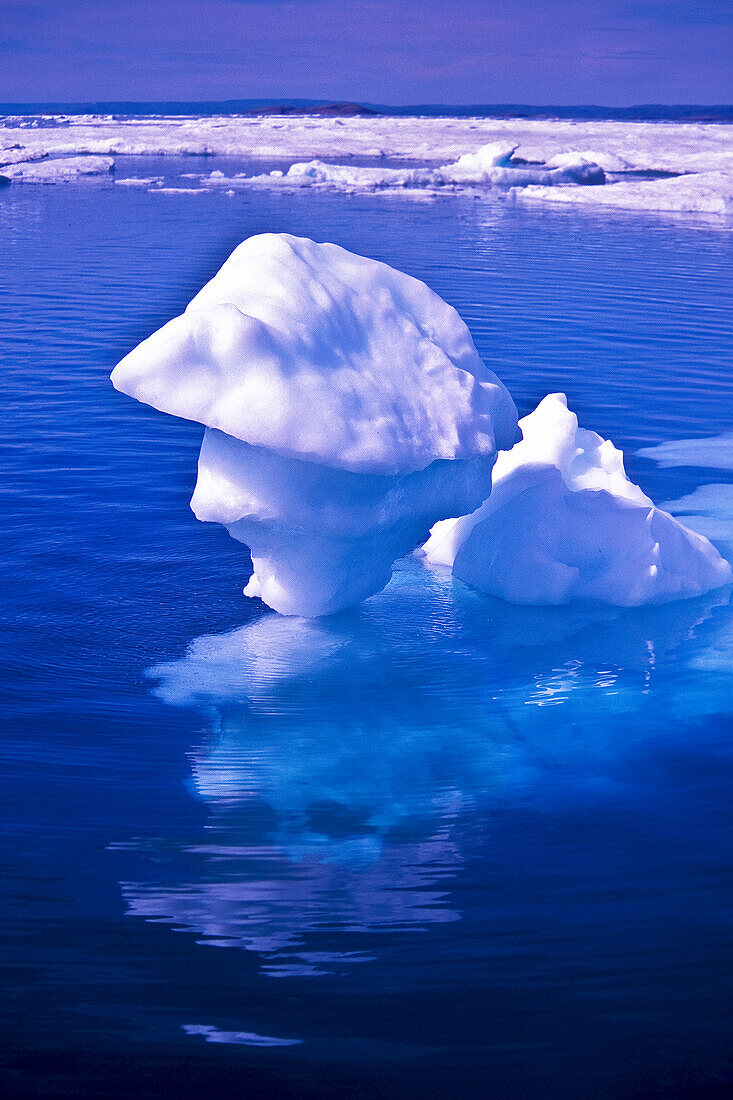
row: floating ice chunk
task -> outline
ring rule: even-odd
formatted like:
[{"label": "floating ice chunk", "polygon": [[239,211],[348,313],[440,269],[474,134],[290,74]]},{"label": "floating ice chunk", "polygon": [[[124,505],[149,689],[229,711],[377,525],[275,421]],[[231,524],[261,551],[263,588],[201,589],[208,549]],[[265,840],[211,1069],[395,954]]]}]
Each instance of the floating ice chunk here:
[{"label": "floating ice chunk", "polygon": [[209,188],[173,187],[158,187],[148,188],[148,192],[152,194],[181,195],[197,195],[209,193]]},{"label": "floating ice chunk", "polygon": [[3,167],[2,174],[16,182],[50,184],[74,181],[82,177],[110,174],[114,169],[114,162],[111,157],[93,156],[76,156],[51,160],[41,159],[29,160]]},{"label": "floating ice chunk", "polygon": [[115,184],[118,186],[141,187],[148,187],[152,184],[158,184],[162,182],[163,177],[158,176],[154,177],[137,177],[119,178],[115,179]]},{"label": "floating ice chunk", "polygon": [[313,616],[338,611],[381,589],[388,581],[393,561],[424,541],[434,521],[479,505],[498,448],[510,446],[516,437],[516,409],[506,389],[480,359],[466,326],[455,311],[418,280],[334,245],[269,233],[244,241],[182,314],[142,343],[116,367],[111,377],[116,388],[156,408],[206,425],[192,507],[199,519],[219,522],[251,549],[255,574],[246,590],[282,613]]},{"label": "floating ice chunk", "polygon": [[610,206],[631,210],[724,215],[733,212],[733,171],[709,171],[654,180],[625,179],[591,191],[584,189],[562,189],[531,185],[518,193],[522,199]]},{"label": "floating ice chunk", "polygon": [[637,453],[641,456],[651,459],[663,467],[689,466],[733,471],[733,431],[716,436],[669,441],[641,449]]},{"label": "floating ice chunk", "polygon": [[517,604],[557,604],[584,597],[626,607],[697,595],[732,581],[731,567],[703,536],[693,533],[660,509],[625,475],[622,452],[595,433],[580,428],[562,393],[547,396],[534,412],[520,421],[524,439],[499,457],[493,471],[491,496],[472,515],[437,523],[423,551],[431,562],[452,566],[454,575],[481,590]]},{"label": "floating ice chunk", "polygon": [[21,163],[32,162],[36,162],[45,158],[47,154],[42,151],[38,151],[32,152],[25,147],[20,145],[16,145],[12,147],[0,149],[0,168]]},{"label": "floating ice chunk", "polygon": [[191,1036],[201,1036],[206,1042],[261,1047],[284,1047],[302,1044],[303,1040],[299,1039],[273,1037],[252,1032],[232,1031],[225,1031],[211,1025],[204,1025],[184,1024],[181,1029]]}]

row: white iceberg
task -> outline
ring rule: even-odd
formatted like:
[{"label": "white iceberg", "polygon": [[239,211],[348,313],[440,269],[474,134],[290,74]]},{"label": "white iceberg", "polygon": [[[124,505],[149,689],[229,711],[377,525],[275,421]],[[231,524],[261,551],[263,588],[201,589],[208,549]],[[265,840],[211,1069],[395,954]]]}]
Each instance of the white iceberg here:
[{"label": "white iceberg", "polygon": [[162,411],[206,425],[192,507],[199,519],[220,522],[251,550],[255,573],[246,590],[282,613],[312,616],[333,613],[379,591],[389,580],[392,562],[423,542],[435,521],[479,506],[498,449],[512,445],[516,437],[516,409],[506,389],[480,359],[468,330],[455,310],[419,281],[378,262],[351,254],[338,246],[285,235],[262,234],[242,243],[183,313],[138,346],[112,372],[114,387]]},{"label": "white iceberg", "polygon": [[546,396],[534,412],[519,422],[524,438],[508,452],[500,455],[493,470],[491,496],[471,515],[437,523],[423,551],[430,562],[451,566],[454,575],[478,589],[514,603],[558,605],[576,599],[591,599],[622,606],[633,606],[698,595],[732,581],[731,567],[704,536],[691,532],[670,515],[656,508],[648,497],[625,474],[622,452],[594,432],[580,428],[562,393]]}]

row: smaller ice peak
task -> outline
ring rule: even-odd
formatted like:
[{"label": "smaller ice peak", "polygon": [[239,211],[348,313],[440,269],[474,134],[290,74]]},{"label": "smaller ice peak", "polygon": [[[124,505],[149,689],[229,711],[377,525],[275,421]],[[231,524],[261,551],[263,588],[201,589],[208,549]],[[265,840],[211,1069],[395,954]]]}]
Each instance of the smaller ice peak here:
[{"label": "smaller ice peak", "polygon": [[606,177],[604,169],[593,159],[584,154],[573,152],[566,152],[554,156],[545,163],[545,168],[551,171],[563,176],[566,182],[572,182],[588,185],[597,185],[606,183]]},{"label": "smaller ice peak", "polygon": [[429,562],[451,567],[454,575],[481,591],[518,604],[558,605],[577,599],[590,599],[621,606],[634,606],[696,596],[732,581],[731,567],[705,537],[691,531],[655,505],[625,474],[622,451],[593,431],[580,428],[562,393],[545,396],[533,413],[519,421],[524,438],[509,451],[499,455],[493,470],[491,495],[475,513],[436,524],[423,551]]},{"label": "smaller ice peak", "polygon": [[477,151],[463,154],[455,162],[443,166],[437,171],[450,173],[456,181],[463,177],[469,180],[479,179],[487,176],[491,169],[498,167],[509,167],[513,155],[519,145],[498,141],[483,144]]}]

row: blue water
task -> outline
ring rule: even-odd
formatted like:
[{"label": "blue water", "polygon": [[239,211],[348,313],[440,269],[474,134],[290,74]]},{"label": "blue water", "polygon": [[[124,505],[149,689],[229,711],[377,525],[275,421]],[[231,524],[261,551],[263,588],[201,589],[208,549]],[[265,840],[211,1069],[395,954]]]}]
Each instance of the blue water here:
[{"label": "blue water", "polygon": [[[125,351],[180,309],[241,238],[267,229],[335,240],[424,278],[463,314],[481,351],[527,413],[546,392],[563,388],[582,421],[625,447],[629,471],[656,500],[676,499],[705,484],[731,485],[733,473],[689,466],[664,469],[632,452],[660,441],[723,433],[733,427],[733,237],[705,223],[546,211],[454,196],[430,202],[320,194],[155,195],[105,182],[63,187],[12,186],[0,197],[0,352],[3,407],[2,548],[3,561],[2,910],[2,1088],[7,1096],[722,1097],[732,1093],[733,769],[730,590],[656,609],[520,609],[486,598],[411,558],[400,564],[388,589],[352,612],[310,624],[279,618],[240,594],[250,568],[245,551],[219,528],[198,524],[188,510],[201,428],[157,414],[113,392],[108,373]],[[133,163],[138,174],[172,171],[170,162]]]}]

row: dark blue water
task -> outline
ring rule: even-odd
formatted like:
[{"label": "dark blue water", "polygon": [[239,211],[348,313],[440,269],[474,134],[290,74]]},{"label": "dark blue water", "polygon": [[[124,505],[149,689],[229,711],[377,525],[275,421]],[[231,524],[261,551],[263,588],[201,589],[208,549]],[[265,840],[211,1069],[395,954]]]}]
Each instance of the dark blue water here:
[{"label": "dark blue water", "polygon": [[[453,196],[431,203],[311,194],[155,195],[105,182],[55,188],[13,186],[0,199],[0,346],[3,440],[2,902],[2,1088],[7,1096],[260,1096],[723,1097],[731,1094],[733,770],[730,591],[649,610],[511,608],[407,559],[386,591],[348,614],[310,624],[279,618],[240,594],[249,569],[244,548],[189,513],[201,429],[157,414],[113,392],[108,371],[129,348],[181,308],[242,237],[276,229],[334,240],[424,278],[463,313],[481,351],[527,413],[546,392],[563,388],[583,421],[630,451],[665,440],[715,435],[733,427],[732,237],[705,224],[532,210]],[[628,469],[657,501],[678,498],[705,484],[731,485],[731,469],[661,468],[630,453]]]}]

